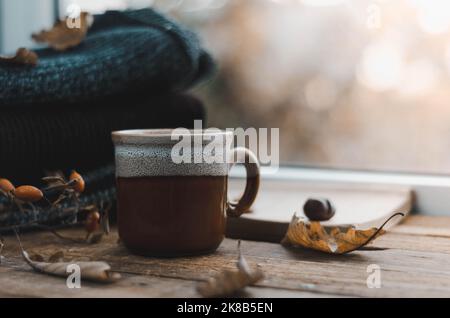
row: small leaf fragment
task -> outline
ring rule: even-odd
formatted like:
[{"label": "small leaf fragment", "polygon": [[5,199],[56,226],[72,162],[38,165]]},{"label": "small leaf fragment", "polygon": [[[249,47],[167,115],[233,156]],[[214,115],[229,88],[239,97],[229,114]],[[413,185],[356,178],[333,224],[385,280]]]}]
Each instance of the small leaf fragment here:
[{"label": "small leaf fragment", "polygon": [[51,263],[55,263],[63,261],[64,257],[64,252],[60,251],[58,251],[49,257],[48,262]]},{"label": "small leaf fragment", "polygon": [[[27,252],[23,248],[20,238],[16,230],[15,229],[16,236],[18,240],[22,256],[27,264],[36,272],[66,278],[72,273],[67,271],[68,266],[75,264],[80,267],[81,279],[93,282],[104,283],[114,283],[122,277],[119,273],[111,271],[111,267],[107,263],[98,261],[86,262],[58,262],[54,263],[39,261],[33,261]],[[55,260],[56,256],[54,256]]]},{"label": "small leaf fragment", "polygon": [[25,48],[19,48],[16,52],[14,56],[0,56],[0,62],[3,62],[11,64],[20,65],[27,65],[36,66],[38,63],[38,59],[39,61],[38,55],[34,52]]},{"label": "small leaf fragment", "polygon": [[52,29],[39,32],[32,35],[33,40],[39,43],[47,43],[49,46],[58,51],[63,51],[79,45],[85,39],[89,26],[92,24],[93,16],[86,12],[81,12],[77,23],[73,23],[72,18],[68,17],[55,23]]},{"label": "small leaf fragment", "polygon": [[197,287],[197,291],[204,297],[220,297],[231,296],[242,290],[246,287],[254,284],[261,280],[264,276],[260,269],[252,270],[243,256],[240,249],[240,241],[238,242],[239,256],[236,266],[238,270],[226,270],[204,282],[200,283]]},{"label": "small leaf fragment", "polygon": [[44,256],[41,256],[43,255],[36,253],[32,253],[34,254],[29,255],[29,257],[32,261],[39,262],[44,262],[45,260]]}]

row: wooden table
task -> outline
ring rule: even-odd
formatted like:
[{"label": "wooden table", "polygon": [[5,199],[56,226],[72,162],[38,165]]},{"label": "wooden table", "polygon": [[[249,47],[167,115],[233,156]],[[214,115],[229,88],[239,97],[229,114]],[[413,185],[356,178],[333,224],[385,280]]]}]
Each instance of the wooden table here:
[{"label": "wooden table", "polygon": [[[253,287],[247,288],[245,296],[256,297],[322,297],[326,296],[339,297],[353,296],[374,297],[444,297],[450,297],[450,217],[409,216],[407,220],[376,240],[372,246],[387,250],[358,251],[345,256],[332,256],[312,251],[300,249],[288,249],[278,244],[249,241],[242,241],[242,250],[250,264],[259,264],[266,275],[265,279]],[[99,244],[89,245],[63,242],[50,233],[32,233],[22,235],[23,246],[31,253],[35,252],[48,256],[61,249],[67,257],[79,259],[102,260],[107,262],[116,270],[122,273],[122,279],[115,284],[104,285],[82,282],[82,289],[67,289],[65,279],[34,273],[24,262],[19,254],[17,243],[13,236],[6,237],[6,242],[3,262],[0,266],[0,296],[5,297],[25,296],[38,297],[198,297],[195,287],[199,281],[206,279],[218,271],[235,267],[237,253],[235,240],[226,239],[216,253],[207,256],[171,259],[147,258],[129,255],[126,249],[117,243],[117,236],[114,232]],[[368,288],[366,282],[368,276],[367,267],[371,264],[378,264],[381,269],[381,288]],[[80,235],[81,231],[76,229],[64,230],[64,235]]]}]

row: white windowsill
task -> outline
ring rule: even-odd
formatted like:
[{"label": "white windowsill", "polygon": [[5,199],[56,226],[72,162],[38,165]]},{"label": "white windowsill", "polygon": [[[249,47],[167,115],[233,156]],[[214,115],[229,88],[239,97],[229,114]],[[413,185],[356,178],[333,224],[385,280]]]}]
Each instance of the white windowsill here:
[{"label": "white windowsill", "polygon": [[[267,169],[263,167],[261,173],[263,182],[267,180],[305,181],[306,182],[330,184],[330,183],[356,185],[399,186],[409,187],[414,191],[415,201],[414,210],[420,214],[433,215],[450,215],[450,177],[446,176],[411,174],[378,172],[358,171],[316,168],[294,167],[280,167],[277,173],[267,173]],[[246,175],[242,167],[236,167],[231,171],[230,176],[241,178]]]}]

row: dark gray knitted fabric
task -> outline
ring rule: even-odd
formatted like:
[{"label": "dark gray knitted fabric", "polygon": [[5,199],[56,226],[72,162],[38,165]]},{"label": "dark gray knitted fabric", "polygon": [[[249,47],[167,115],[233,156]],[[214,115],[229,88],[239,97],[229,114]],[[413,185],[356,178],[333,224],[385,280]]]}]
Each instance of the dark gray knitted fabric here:
[{"label": "dark gray knitted fabric", "polygon": [[127,129],[192,127],[196,119],[204,121],[206,114],[202,103],[196,98],[188,95],[177,93],[171,93],[166,95],[156,96],[147,96],[140,94],[133,96],[119,96],[98,101],[81,104],[75,104],[71,107],[58,104],[43,105],[39,107],[32,106],[26,107],[8,107],[0,108],[0,178],[8,178],[15,184],[36,184],[47,171],[75,169],[81,171],[88,171],[93,170],[114,160],[111,131]]},{"label": "dark gray knitted fabric", "polygon": [[96,16],[88,35],[81,45],[64,52],[57,52],[51,49],[36,50],[40,58],[38,66],[34,67],[13,65],[0,63],[0,106],[7,106],[59,102],[63,108],[63,103],[89,101],[118,94],[133,94],[184,90],[209,76],[214,68],[211,58],[201,47],[197,38],[193,33],[150,9],[120,12],[112,11]]}]

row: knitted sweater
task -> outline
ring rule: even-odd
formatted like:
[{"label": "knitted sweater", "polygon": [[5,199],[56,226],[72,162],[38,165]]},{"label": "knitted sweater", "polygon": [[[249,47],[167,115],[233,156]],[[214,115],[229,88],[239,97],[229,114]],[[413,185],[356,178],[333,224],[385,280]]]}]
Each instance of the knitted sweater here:
[{"label": "knitted sweater", "polygon": [[209,76],[214,68],[211,57],[202,49],[196,36],[186,29],[150,9],[120,12],[111,10],[102,15],[95,16],[94,23],[85,39],[80,45],[65,52],[58,52],[51,49],[41,49],[36,51],[40,58],[38,67],[16,66],[0,62],[0,107],[44,103],[68,103],[75,102],[82,106],[81,102],[123,93],[132,94],[175,91],[186,89]]},{"label": "knitted sweater", "polygon": [[89,102],[72,107],[63,107],[58,104],[50,104],[39,107],[10,107],[0,110],[0,177],[7,178],[17,184],[31,183],[36,184],[44,175],[45,171],[73,169],[84,171],[94,170],[99,167],[113,162],[113,145],[111,139],[111,131],[126,129],[193,127],[195,119],[205,120],[205,111],[201,101],[189,95],[172,93],[167,95],[153,96],[122,96]]}]

